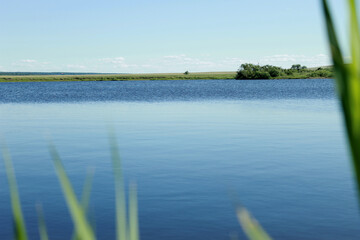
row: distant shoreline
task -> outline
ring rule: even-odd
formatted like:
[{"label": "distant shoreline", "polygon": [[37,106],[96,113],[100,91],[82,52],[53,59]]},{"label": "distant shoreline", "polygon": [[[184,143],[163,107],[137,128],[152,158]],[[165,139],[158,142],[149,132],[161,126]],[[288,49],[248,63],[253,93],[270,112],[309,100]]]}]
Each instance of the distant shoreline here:
[{"label": "distant shoreline", "polygon": [[[231,79],[235,80],[236,72],[199,72],[197,73],[191,73],[187,74],[181,73],[165,73],[143,74],[100,74],[78,75],[24,75],[26,76],[18,75],[0,75],[0,82],[47,82],[70,81],[129,81],[152,80],[231,80]],[[320,77],[311,77],[307,78],[296,76],[288,76],[281,78],[273,78],[276,79],[327,79]],[[259,80],[257,79],[248,79],[251,80]]]}]

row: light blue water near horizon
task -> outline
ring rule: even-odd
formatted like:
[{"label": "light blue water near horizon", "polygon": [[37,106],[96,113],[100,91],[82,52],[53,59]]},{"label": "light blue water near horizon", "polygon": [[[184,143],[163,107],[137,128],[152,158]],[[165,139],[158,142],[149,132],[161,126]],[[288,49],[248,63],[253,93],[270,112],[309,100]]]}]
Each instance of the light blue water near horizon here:
[{"label": "light blue water near horizon", "polygon": [[[332,79],[310,80],[239,81],[231,80],[92,82],[0,83],[0,133],[5,137],[12,155],[28,230],[33,239],[38,239],[35,203],[42,202],[51,239],[65,239],[71,237],[72,225],[47,147],[46,135],[51,136],[60,153],[67,171],[78,193],[80,193],[88,166],[96,169],[89,216],[95,220],[97,236],[101,239],[114,239],[114,191],[107,128],[110,124],[116,129],[126,182],[136,181],[138,186],[140,230],[142,239],[229,239],[230,234],[236,232],[243,238],[232,204],[231,194],[235,193],[243,204],[250,210],[274,239],[358,239],[360,235],[360,222],[354,185],[341,118]],[[2,161],[0,164],[0,239],[12,239],[12,223],[8,189]]]}]

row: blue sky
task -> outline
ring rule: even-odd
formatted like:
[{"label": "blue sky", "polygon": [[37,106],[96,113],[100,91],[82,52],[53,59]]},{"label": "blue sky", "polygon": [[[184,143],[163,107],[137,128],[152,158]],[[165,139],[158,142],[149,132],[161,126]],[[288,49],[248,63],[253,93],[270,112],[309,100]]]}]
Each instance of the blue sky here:
[{"label": "blue sky", "polygon": [[[38,0],[13,0],[2,2],[0,21],[1,36],[0,41],[0,71],[126,72],[134,73],[141,72],[227,71],[235,71],[241,63],[249,62],[263,64],[271,64],[286,67],[299,63],[308,66],[318,66],[330,64],[329,56],[322,16],[320,0],[304,0],[300,1],[286,0],[190,0],[175,1],[171,0],[134,0],[130,1],[114,0],[64,0],[60,1]],[[346,47],[346,0],[331,0],[331,4],[341,38],[342,45]]]}]

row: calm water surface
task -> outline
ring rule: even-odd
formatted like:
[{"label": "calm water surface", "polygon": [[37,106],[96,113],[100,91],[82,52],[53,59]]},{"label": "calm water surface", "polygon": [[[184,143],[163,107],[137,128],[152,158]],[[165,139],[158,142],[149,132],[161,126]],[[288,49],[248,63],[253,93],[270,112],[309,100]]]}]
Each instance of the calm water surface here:
[{"label": "calm water surface", "polygon": [[[48,151],[45,137],[50,134],[63,159],[64,164],[76,190],[80,194],[87,167],[96,169],[89,216],[96,221],[96,231],[99,239],[114,239],[114,189],[107,131],[109,124],[115,127],[123,162],[123,168],[126,182],[136,181],[138,186],[140,230],[142,239],[229,239],[230,234],[237,233],[240,239],[244,237],[236,219],[229,192],[236,193],[241,202],[252,212],[274,239],[326,240],[331,239],[360,239],[360,224],[354,187],[341,118],[332,80],[284,80],[268,81],[199,80],[193,81],[66,82],[28,83],[0,83],[0,132],[6,139],[12,154],[28,230],[33,240],[38,238],[35,204],[42,202],[51,239],[71,239],[72,225]],[[12,221],[8,188],[2,160],[0,162],[0,239],[12,239]]]}]

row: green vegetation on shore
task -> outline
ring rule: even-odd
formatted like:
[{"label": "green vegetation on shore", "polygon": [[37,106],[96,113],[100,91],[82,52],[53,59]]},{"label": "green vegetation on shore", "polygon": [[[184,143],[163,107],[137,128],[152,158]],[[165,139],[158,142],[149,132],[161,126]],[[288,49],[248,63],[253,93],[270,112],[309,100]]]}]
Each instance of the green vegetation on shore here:
[{"label": "green vegetation on shore", "polygon": [[0,82],[28,82],[63,81],[117,81],[140,80],[184,80],[217,79],[234,79],[236,75],[236,72],[204,72],[194,73],[188,72],[188,74],[180,73],[170,73],[138,74],[110,74],[76,75],[38,75],[16,76],[0,76]]},{"label": "green vegetation on shore", "polygon": [[333,71],[332,67],[307,68],[298,64],[299,65],[294,65],[289,69],[268,65],[263,66],[251,64],[242,64],[237,72],[190,72],[186,71],[185,73],[157,73],[135,74],[98,74],[66,75],[68,74],[60,75],[14,75],[0,75],[0,82],[39,82],[62,81],[119,81],[142,80],[201,80],[224,79],[297,79],[320,78],[333,78]]},{"label": "green vegetation on shore", "polygon": [[253,64],[245,63],[247,64],[242,64],[237,72],[236,79],[297,79],[320,78],[331,78],[334,76],[332,67],[307,68],[306,66],[301,66],[300,64],[292,65],[292,68],[286,69],[280,67],[269,65],[262,66]]}]

